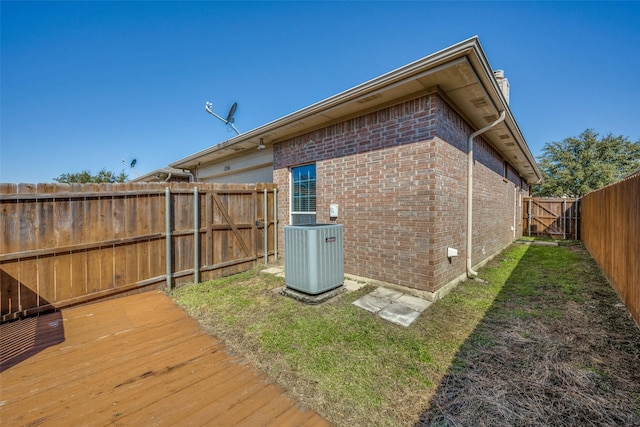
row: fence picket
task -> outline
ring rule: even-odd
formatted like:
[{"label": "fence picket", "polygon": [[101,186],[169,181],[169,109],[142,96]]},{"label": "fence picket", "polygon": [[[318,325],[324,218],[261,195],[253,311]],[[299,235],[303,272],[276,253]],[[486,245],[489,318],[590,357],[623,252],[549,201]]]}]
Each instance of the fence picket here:
[{"label": "fence picket", "polygon": [[571,215],[572,210],[575,212],[575,207],[578,202],[577,199],[567,198],[525,198],[524,200],[527,210],[523,210],[523,219],[522,224],[524,236],[544,236],[556,238],[573,239],[579,239],[578,227],[573,227],[572,221],[567,221],[567,215]]},{"label": "fence picket", "polygon": [[581,219],[582,241],[624,303],[636,322],[640,327],[640,261],[640,202],[640,173],[626,179],[588,194],[580,199],[581,207]]},{"label": "fence picket", "polygon": [[[142,289],[159,288],[166,284],[165,205],[165,186],[171,187],[171,223],[174,249],[168,264],[172,267],[173,283],[178,285],[194,280],[194,255],[199,252],[199,271],[202,280],[251,268],[256,264],[258,257],[255,239],[256,205],[257,193],[277,188],[274,184],[167,184],[130,183],[72,185],[54,184],[0,185],[0,229],[3,235],[0,256],[0,313],[2,321],[65,305]],[[198,194],[198,210],[194,211],[194,194]],[[200,223],[198,232],[193,229],[196,218]],[[269,240],[269,253],[276,243]],[[199,239],[198,251],[192,245]]]}]

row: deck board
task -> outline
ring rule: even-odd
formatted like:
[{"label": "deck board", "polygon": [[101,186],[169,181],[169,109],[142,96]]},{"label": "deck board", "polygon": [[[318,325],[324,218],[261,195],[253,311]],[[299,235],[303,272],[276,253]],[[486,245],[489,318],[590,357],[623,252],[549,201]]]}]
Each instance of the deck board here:
[{"label": "deck board", "polygon": [[160,292],[146,293],[65,309],[59,312],[0,325],[0,417],[3,425],[21,426],[34,425],[214,425],[219,426],[254,425],[330,425],[316,413],[302,407],[279,386],[272,384],[239,357],[228,354],[220,341],[204,333],[196,322],[188,316],[165,295]]}]

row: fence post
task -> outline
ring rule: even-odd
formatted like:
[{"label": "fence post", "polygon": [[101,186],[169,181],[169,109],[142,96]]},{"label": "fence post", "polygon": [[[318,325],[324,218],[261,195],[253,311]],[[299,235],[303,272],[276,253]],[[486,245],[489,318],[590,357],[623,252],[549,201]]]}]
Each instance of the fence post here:
[{"label": "fence post", "polygon": [[198,188],[194,186],[193,193],[194,200],[193,205],[194,215],[193,219],[194,223],[194,283],[200,283],[199,272],[199,251],[200,247],[199,230],[199,197]]},{"label": "fence post", "polygon": [[205,224],[206,230],[205,235],[206,243],[205,248],[206,252],[204,265],[214,265],[214,255],[213,242],[214,234],[213,230],[214,214],[214,202],[211,188],[206,188],[204,202],[205,200]]},{"label": "fence post", "polygon": [[532,218],[531,220],[532,208],[532,200],[533,199],[529,198],[528,203],[528,235],[530,238],[531,234],[531,224]]},{"label": "fence post", "polygon": [[263,192],[264,198],[264,209],[263,207],[264,215],[263,233],[264,239],[264,261],[265,265],[268,264],[268,207],[268,190],[265,188]]},{"label": "fence post", "polygon": [[567,237],[566,224],[566,198],[567,197],[563,198],[563,238],[565,241]]},{"label": "fence post", "polygon": [[167,289],[170,290],[172,289],[171,280],[172,282],[172,275],[171,266],[172,262],[171,247],[171,197],[170,188],[166,186],[165,191],[165,208],[166,244],[166,279]]},{"label": "fence post", "polygon": [[278,257],[278,240],[277,217],[277,189],[273,188],[273,199],[274,209],[273,213],[274,221],[274,262],[277,261]]},{"label": "fence post", "polygon": [[579,239],[578,234],[578,226],[579,204],[579,200],[577,197],[574,204],[575,210],[575,231],[574,229],[575,235],[575,240],[577,240]]}]

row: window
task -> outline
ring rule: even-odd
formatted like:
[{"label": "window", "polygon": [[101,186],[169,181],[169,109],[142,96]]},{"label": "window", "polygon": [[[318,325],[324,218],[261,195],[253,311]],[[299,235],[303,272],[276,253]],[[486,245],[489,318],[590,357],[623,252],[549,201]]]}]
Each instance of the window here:
[{"label": "window", "polygon": [[291,173],[291,225],[312,224],[316,223],[316,164],[312,164],[292,168]]}]

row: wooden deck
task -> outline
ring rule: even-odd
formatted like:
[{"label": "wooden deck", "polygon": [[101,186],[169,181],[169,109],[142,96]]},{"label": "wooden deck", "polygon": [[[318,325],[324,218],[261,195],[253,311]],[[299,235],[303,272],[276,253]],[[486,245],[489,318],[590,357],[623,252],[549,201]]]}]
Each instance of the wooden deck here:
[{"label": "wooden deck", "polygon": [[330,424],[315,412],[302,408],[278,386],[270,383],[239,358],[227,353],[220,341],[202,332],[197,323],[189,317],[165,295],[159,292],[149,292],[118,299],[66,309],[60,312],[0,325],[0,422],[4,426],[65,425],[145,425],[286,426],[325,426]]}]

